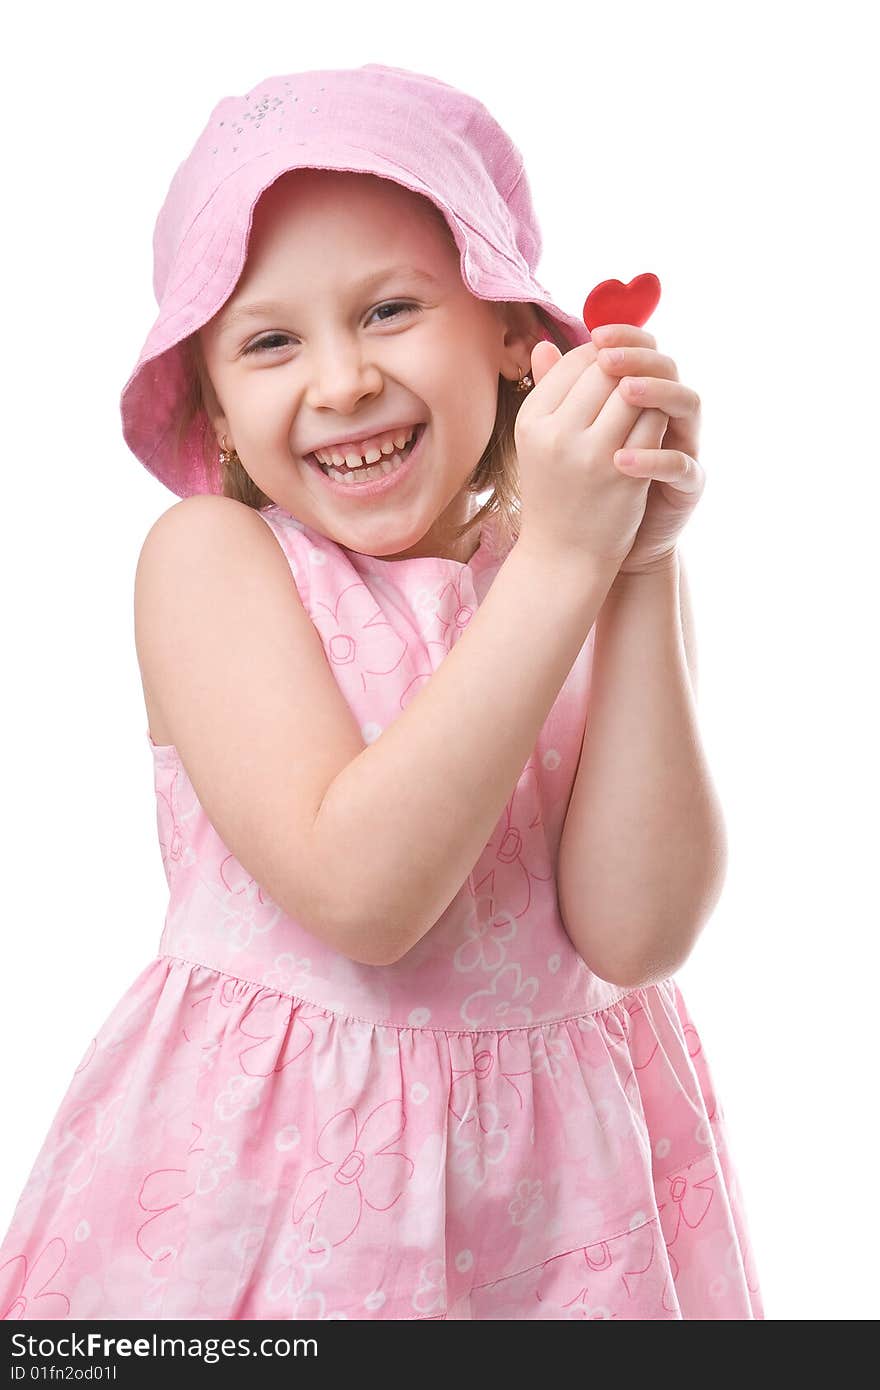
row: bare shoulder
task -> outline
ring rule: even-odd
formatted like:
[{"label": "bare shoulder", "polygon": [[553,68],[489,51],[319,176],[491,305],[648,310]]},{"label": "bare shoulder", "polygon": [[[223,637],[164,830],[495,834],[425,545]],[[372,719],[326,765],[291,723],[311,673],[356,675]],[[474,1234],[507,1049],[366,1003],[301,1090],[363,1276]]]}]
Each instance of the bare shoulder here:
[{"label": "bare shoulder", "polygon": [[169,602],[173,602],[173,593],[183,596],[189,577],[201,576],[204,582],[222,586],[222,573],[212,576],[212,566],[231,553],[238,556],[238,564],[246,564],[249,551],[258,569],[263,565],[267,579],[281,585],[294,605],[298,600],[298,592],[291,586],[283,553],[270,528],[244,503],[219,495],[197,494],[174,503],[154,521],[144,540],[137,563],[134,591],[135,639],[148,726],[153,739],[157,744],[172,744],[176,741],[158,697],[159,673],[153,669],[159,631],[167,631]]},{"label": "bare shoulder", "polygon": [[145,537],[137,563],[134,592],[135,640],[143,683],[154,703],[164,710],[163,689],[171,684],[170,661],[186,662],[193,640],[192,626],[198,625],[204,642],[222,645],[225,632],[257,620],[255,631],[268,630],[280,620],[299,629],[300,634],[314,633],[303,606],[285,555],[276,536],[251,507],[225,496],[201,494],[179,500],[157,518]]},{"label": "bare shoulder", "polygon": [[238,528],[244,533],[271,535],[271,530],[256,514],[253,508],[232,498],[214,494],[196,494],[177,501],[160,514],[147,533],[142,551],[166,543],[173,545],[183,536],[191,536],[195,541],[200,532],[209,535],[215,534],[218,527],[233,529]]},{"label": "bare shoulder", "polygon": [[[188,576],[196,583],[200,577],[220,589],[235,576],[237,584],[239,566],[247,566],[249,556],[267,579],[280,577],[289,596],[291,583],[288,563],[276,536],[252,508],[234,499],[218,495],[199,494],[185,498],[172,505],[156,519],[145,537],[138,560],[135,578],[136,629],[149,621],[159,599],[169,583],[178,583]],[[228,598],[235,599],[234,587]]]}]

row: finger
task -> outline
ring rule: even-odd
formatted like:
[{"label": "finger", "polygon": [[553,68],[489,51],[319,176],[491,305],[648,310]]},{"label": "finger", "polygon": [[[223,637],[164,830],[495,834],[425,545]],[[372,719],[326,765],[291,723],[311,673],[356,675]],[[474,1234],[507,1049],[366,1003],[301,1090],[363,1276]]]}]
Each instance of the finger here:
[{"label": "finger", "polygon": [[659,409],[643,409],[623,443],[623,449],[628,453],[639,450],[661,450],[665,433],[669,423],[669,417]]},{"label": "finger", "polygon": [[639,449],[632,454],[632,462],[625,462],[632,451],[618,451],[614,457],[615,466],[627,476],[650,479],[667,483],[679,491],[689,494],[700,492],[704,486],[705,474],[700,464],[689,456],[679,451]]},{"label": "finger", "polygon": [[564,432],[581,432],[590,429],[592,442],[598,452],[607,455],[623,444],[642,412],[642,407],[626,400],[619,390],[617,382],[594,364],[572,383],[565,398],[553,413],[553,419]]},{"label": "finger", "polygon": [[542,340],[533,347],[530,358],[530,369],[533,380],[536,386],[547,374],[563,354],[553,343]]},{"label": "finger", "polygon": [[[559,348],[548,340],[542,340],[533,346],[530,361],[530,368],[533,380],[536,385],[563,356]],[[592,364],[598,355],[598,350],[591,343],[579,345],[585,349],[583,360],[583,368]]]},{"label": "finger", "polygon": [[[596,361],[596,350],[591,343],[579,345],[564,354],[560,354],[553,360],[548,348],[554,353],[560,352],[553,345],[542,340],[532,350],[532,367],[543,373],[540,379],[532,373],[537,385],[530,391],[527,400],[530,414],[548,414],[554,411],[566,397],[571,387]],[[549,368],[543,366],[547,358],[551,358]]]},{"label": "finger", "polygon": [[669,416],[678,419],[700,415],[701,401],[696,392],[681,383],[650,377],[622,378],[619,384],[622,396],[633,404],[651,405],[661,409]]},{"label": "finger", "polygon": [[591,333],[591,337],[597,348],[609,345],[625,344],[640,345],[656,349],[657,345],[655,338],[645,330],[637,326],[626,324],[607,324],[596,327]]},{"label": "finger", "polygon": [[[609,374],[619,377],[625,374],[642,374],[678,380],[678,371],[675,361],[670,357],[648,348],[632,346],[625,346],[616,348],[600,348],[598,355],[598,365]],[[619,352],[623,355],[619,361],[613,360],[611,353]]]}]

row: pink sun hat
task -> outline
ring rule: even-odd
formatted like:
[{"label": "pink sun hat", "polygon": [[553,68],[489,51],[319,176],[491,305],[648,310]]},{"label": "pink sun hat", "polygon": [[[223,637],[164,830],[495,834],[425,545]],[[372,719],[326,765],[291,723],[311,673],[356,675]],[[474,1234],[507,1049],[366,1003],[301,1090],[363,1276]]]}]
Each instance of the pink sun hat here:
[{"label": "pink sun hat", "polygon": [[201,410],[178,445],[176,425],[191,383],[182,342],[211,320],[233,292],[244,268],[255,205],[261,194],[286,171],[307,168],[370,173],[395,182],[431,200],[445,217],[457,245],[463,282],[479,299],[536,303],[552,318],[572,347],[591,341],[585,322],[560,308],[534,276],[543,244],[520,151],[480,101],[435,77],[373,63],[353,69],[312,71],[269,77],[243,96],[229,96],[219,101],[189,155],[175,172],[153,230],[154,291],[160,310],[119,399],[124,440],[142,464],[179,497],[221,490],[206,468],[204,445],[210,424]]}]

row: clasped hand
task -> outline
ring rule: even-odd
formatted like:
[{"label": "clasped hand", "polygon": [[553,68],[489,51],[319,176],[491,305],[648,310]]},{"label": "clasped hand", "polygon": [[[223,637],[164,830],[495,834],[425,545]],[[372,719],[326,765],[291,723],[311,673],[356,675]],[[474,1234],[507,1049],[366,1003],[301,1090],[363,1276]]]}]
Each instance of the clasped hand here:
[{"label": "clasped hand", "polygon": [[618,573],[650,573],[675,563],[677,539],[703,493],[706,474],[697,459],[702,404],[696,392],[679,381],[675,361],[657,351],[655,338],[643,329],[625,323],[599,326],[591,334],[599,367],[608,374],[621,377],[618,385],[622,396],[633,405],[656,408],[666,416],[668,424],[660,427],[657,448],[618,449],[612,461],[621,474],[637,480],[651,479],[643,517],[632,546]]}]

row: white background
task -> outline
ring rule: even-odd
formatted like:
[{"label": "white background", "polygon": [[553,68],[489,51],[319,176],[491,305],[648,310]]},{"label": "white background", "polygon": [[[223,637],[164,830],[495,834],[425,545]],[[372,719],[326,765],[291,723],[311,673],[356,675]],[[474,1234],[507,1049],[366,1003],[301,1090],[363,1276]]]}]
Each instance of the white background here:
[{"label": "white background", "polygon": [[876,1319],[877,1093],[874,1019],[877,964],[877,607],[877,281],[875,52],[864,3],[547,5],[401,4],[153,3],[145,7],[20,7],[5,60],[2,371],[4,750],[1,1228],[2,1234],[72,1073],[98,1026],[157,949],[167,903],[133,630],[133,578],[140,546],[153,520],[176,500],[124,446],[117,401],[157,312],[151,289],[151,229],[171,177],[222,95],[246,92],[270,74],[380,62],[429,73],[479,96],[523,150],[545,240],[537,278],[574,314],[597,281],[656,271],[664,296],[648,327],[702,399],[706,492],[680,543],[696,609],[701,735],[726,814],[731,859],[723,896],[678,981],[701,1036],[728,1120],[769,1319]]}]

